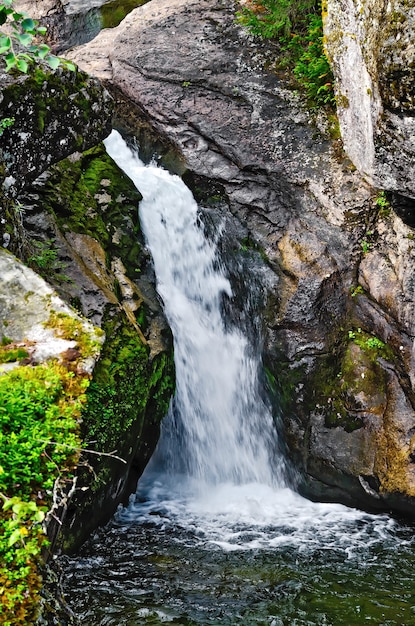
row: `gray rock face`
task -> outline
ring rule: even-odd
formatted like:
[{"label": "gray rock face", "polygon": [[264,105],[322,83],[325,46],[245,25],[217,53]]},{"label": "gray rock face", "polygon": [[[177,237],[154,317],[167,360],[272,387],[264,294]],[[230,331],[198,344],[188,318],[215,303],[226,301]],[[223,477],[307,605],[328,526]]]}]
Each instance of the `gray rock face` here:
[{"label": "gray rock face", "polygon": [[[31,364],[42,363],[50,359],[63,359],[63,355],[67,350],[78,347],[75,341],[60,337],[53,327],[48,326],[52,313],[63,314],[82,324],[82,328],[97,345],[96,354],[89,358],[79,361],[79,373],[86,372],[91,375],[96,361],[99,355],[101,346],[104,342],[105,336],[86,319],[80,316],[62,300],[54,290],[38,275],[11,254],[0,248],[0,334],[1,338],[7,337],[7,342],[25,345]],[[17,362],[0,364],[0,374],[20,364]]]},{"label": "gray rock face", "polygon": [[[149,123],[155,135],[166,138],[178,154],[175,165],[204,202],[211,203],[220,195],[219,210],[232,213],[241,223],[241,233],[225,246],[227,257],[250,248],[256,262],[244,264],[244,282],[260,280],[267,302],[258,301],[264,325],[264,357],[271,389],[282,415],[282,428],[288,456],[299,471],[298,488],[313,497],[340,500],[366,507],[391,507],[414,514],[413,433],[415,418],[413,395],[415,326],[411,314],[415,297],[410,269],[413,263],[413,234],[383,199],[376,201],[376,193],[342,155],[326,133],[321,119],[320,130],[296,97],[274,74],[264,69],[274,53],[251,39],[235,22],[234,6],[221,0],[154,0],[131,13],[117,29],[102,32],[93,42],[73,52],[72,57],[84,68],[100,77],[128,107],[128,117],[120,111],[118,123],[140,134],[143,124]],[[232,304],[243,313],[243,296]]]},{"label": "gray rock face", "polygon": [[33,180],[49,166],[76,151],[82,151],[91,147],[107,136],[111,127],[112,100],[109,95],[96,80],[90,78],[83,73],[60,70],[44,73],[39,68],[32,75],[13,78],[7,75],[1,76],[2,86],[0,97],[0,117],[13,117],[15,123],[2,134],[0,158],[4,165],[3,179],[7,191],[12,187],[18,190],[25,184]]},{"label": "gray rock face", "polygon": [[377,187],[398,192],[415,199],[415,143],[414,92],[415,84],[413,39],[415,23],[415,7],[404,0],[392,0],[388,3],[378,0],[372,2],[328,0],[324,23],[326,47],[335,76],[339,119],[345,150],[357,168]]}]

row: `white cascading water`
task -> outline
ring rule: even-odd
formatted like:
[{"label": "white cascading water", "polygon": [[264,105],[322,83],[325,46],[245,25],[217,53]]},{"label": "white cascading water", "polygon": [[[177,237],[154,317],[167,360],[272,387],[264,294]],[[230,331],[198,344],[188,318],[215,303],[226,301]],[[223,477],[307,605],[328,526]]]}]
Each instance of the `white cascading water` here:
[{"label": "white cascading water", "polygon": [[[120,519],[138,521],[163,510],[162,524],[169,518],[182,526],[197,527],[206,539],[228,550],[294,545],[337,546],[349,555],[360,546],[374,542],[394,523],[384,516],[375,517],[337,504],[311,503],[292,491],[284,482],[283,461],[276,458],[276,433],[269,408],[262,399],[258,380],[259,358],[246,336],[236,329],[224,327],[221,312],[222,294],[232,295],[230,285],[216,257],[215,245],[208,241],[198,223],[197,206],[191,193],[181,179],[155,166],[145,166],[116,131],[104,142],[109,155],[132,180],[144,197],[140,205],[141,225],[153,257],[159,291],[174,337],[177,389],[173,405],[163,427],[158,455],[139,484],[138,499],[120,513]],[[365,519],[368,527],[355,529],[355,522]],[[242,534],[240,524],[251,530]]]},{"label": "white cascading water", "polygon": [[215,256],[215,246],[206,242],[197,220],[197,208],[190,193],[181,180],[155,167],[142,165],[116,132],[105,142],[109,154],[132,179],[145,198],[140,204],[141,223],[154,259],[158,287],[174,334],[177,381],[177,392],[170,414],[165,418],[159,446],[127,507],[122,506],[108,526],[94,534],[77,556],[64,558],[66,597],[83,626],[161,626],[165,624],[212,626],[288,626],[346,626],[365,624],[398,626],[414,623],[413,571],[415,566],[413,528],[402,528],[387,515],[375,516],[337,504],[312,503],[285,486],[277,449],[270,413],[261,396],[258,375],[260,364],[247,336],[223,323],[220,306],[224,294],[231,295],[230,285]]},{"label": "white cascading water", "polygon": [[166,314],[173,332],[177,386],[168,435],[164,432],[164,442],[168,436],[170,449],[170,470],[182,472],[210,483],[229,482],[238,484],[252,482],[274,484],[278,474],[270,456],[276,434],[270,411],[260,396],[258,377],[258,358],[248,340],[237,328],[225,328],[221,313],[222,294],[232,295],[229,282],[217,262],[215,245],[206,239],[198,223],[197,205],[190,191],[180,178],[156,167],[144,167],[141,161],[127,149],[120,134],[114,133],[106,144],[107,150],[114,155],[119,166],[132,179],[144,197],[140,205],[141,225],[153,257],[157,279],[157,288],[163,300]]}]

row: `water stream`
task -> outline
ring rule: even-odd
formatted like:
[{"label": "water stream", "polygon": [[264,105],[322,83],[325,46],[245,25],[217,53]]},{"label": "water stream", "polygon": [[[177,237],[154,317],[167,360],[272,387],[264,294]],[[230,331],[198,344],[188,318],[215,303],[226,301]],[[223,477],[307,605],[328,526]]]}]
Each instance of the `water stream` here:
[{"label": "water stream", "polygon": [[299,496],[286,484],[284,462],[278,454],[277,436],[270,411],[261,388],[259,348],[248,333],[228,324],[223,318],[223,295],[232,296],[226,271],[217,257],[215,242],[208,241],[199,222],[197,204],[181,180],[154,166],[144,166],[115,131],[106,142],[107,151],[134,182],[145,198],[140,204],[141,224],[154,261],[160,295],[174,335],[177,391],[163,426],[160,444],[128,507],[122,508],[107,527],[98,531],[74,558],[64,558],[65,591],[70,604],[84,626],[135,626],[140,624],[229,625],[309,626],[371,624],[398,625],[415,624],[415,596],[412,530],[386,515],[370,515],[341,505],[313,503]]}]

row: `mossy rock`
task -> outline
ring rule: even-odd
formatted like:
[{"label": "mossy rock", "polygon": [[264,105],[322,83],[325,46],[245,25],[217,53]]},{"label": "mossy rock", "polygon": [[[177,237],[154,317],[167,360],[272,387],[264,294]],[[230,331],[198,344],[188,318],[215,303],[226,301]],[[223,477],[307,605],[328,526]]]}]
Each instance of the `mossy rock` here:
[{"label": "mossy rock", "polygon": [[[143,244],[138,213],[138,207],[141,196],[129,179],[110,158],[102,144],[81,154],[77,153],[55,165],[34,185],[31,197],[36,198],[36,206],[32,210],[33,236],[39,237],[39,220],[46,224],[44,237],[55,230],[59,264],[67,264],[67,273],[82,281],[79,272],[88,272],[89,285],[97,291],[87,296],[96,301],[96,312],[106,339],[87,394],[87,404],[82,416],[82,433],[85,449],[78,471],[78,489],[66,514],[63,530],[57,540],[66,551],[80,545],[97,526],[110,518],[119,503],[129,496],[157,443],[161,421],[165,415],[174,389],[174,368],[171,336],[166,325],[151,324],[162,315],[154,295],[153,303],[147,289],[146,296],[142,296],[137,279],[147,272],[148,256]],[[80,305],[83,297],[80,286],[63,284],[58,289],[73,304],[77,297]],[[151,327],[151,338],[156,330],[160,336],[157,349],[145,338]],[[53,283],[57,277],[50,266],[45,272]],[[94,264],[90,265],[91,254],[101,267],[94,275]],[[75,239],[78,247],[72,247]]]},{"label": "mossy rock", "polygon": [[172,353],[164,352],[151,359],[148,346],[144,345],[127,318],[122,315],[105,320],[104,327],[107,338],[88,390],[86,407],[82,415],[82,434],[86,449],[94,449],[95,454],[84,453],[84,467],[80,466],[79,481],[80,490],[72,502],[68,511],[60,542],[65,551],[71,551],[80,546],[95,528],[109,519],[114,512],[118,502],[126,500],[135,487],[136,482],[149,459],[157,443],[161,421],[166,414],[174,388],[174,366]]},{"label": "mossy rock", "polygon": [[69,231],[88,235],[96,239],[105,250],[108,257],[115,256],[121,258],[131,278],[136,278],[136,271],[143,259],[142,248],[139,242],[140,230],[138,206],[142,196],[134,187],[128,177],[124,175],[107,153],[104,146],[101,144],[81,154],[76,154],[50,168],[46,182],[37,189],[42,207],[54,215],[62,233]]},{"label": "mossy rock", "polygon": [[379,360],[394,361],[394,356],[392,350],[377,338],[359,329],[351,330],[326,354],[318,358],[317,365],[309,383],[306,402],[311,412],[315,408],[324,415],[326,427],[343,427],[348,433],[363,426],[363,416],[369,414],[382,416],[387,400],[387,375]]}]

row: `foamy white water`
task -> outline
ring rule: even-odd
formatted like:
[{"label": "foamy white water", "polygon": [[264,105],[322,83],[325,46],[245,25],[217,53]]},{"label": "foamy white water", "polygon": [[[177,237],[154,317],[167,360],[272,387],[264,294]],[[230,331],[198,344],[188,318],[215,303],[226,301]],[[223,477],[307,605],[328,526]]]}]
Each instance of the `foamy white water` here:
[{"label": "foamy white water", "polygon": [[282,545],[311,548],[322,546],[341,549],[348,558],[358,549],[380,540],[395,523],[386,516],[373,516],[336,504],[311,503],[288,488],[283,479],[283,460],[275,458],[277,436],[269,408],[262,398],[258,381],[259,356],[239,329],[226,328],[222,320],[221,301],[223,294],[232,295],[230,284],[216,257],[215,245],[207,240],[198,222],[197,205],[191,193],[180,178],[152,165],[144,166],[116,131],[105,142],[108,152],[139,189],[144,198],[140,205],[141,224],[154,260],[157,284],[174,337],[177,389],[172,409],[164,425],[157,458],[140,482],[137,498],[117,516],[120,523],[150,520],[195,532],[203,542],[211,542],[226,550],[276,547]]}]

